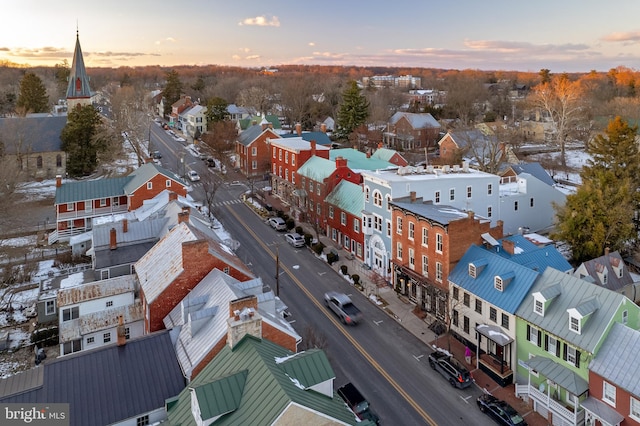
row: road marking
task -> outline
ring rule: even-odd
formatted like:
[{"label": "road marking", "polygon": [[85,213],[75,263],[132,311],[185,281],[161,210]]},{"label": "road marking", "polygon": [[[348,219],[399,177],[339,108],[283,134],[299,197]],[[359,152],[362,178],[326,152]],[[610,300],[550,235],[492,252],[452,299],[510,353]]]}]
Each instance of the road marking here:
[{"label": "road marking", "polygon": [[460,397],[465,403],[469,404],[468,399],[472,397],[471,396],[467,396],[467,397],[460,396]]},{"label": "road marking", "polygon": [[425,354],[422,354],[418,356],[413,355],[414,358],[419,362],[420,360],[424,355]]},{"label": "road marking", "polygon": [[294,265],[293,264],[292,269],[298,269],[301,267],[298,265]]},{"label": "road marking", "polygon": [[378,326],[384,321],[382,320],[378,321],[374,321],[374,324]]},{"label": "road marking", "polygon": [[318,272],[318,275],[322,276],[327,273],[325,272]]}]

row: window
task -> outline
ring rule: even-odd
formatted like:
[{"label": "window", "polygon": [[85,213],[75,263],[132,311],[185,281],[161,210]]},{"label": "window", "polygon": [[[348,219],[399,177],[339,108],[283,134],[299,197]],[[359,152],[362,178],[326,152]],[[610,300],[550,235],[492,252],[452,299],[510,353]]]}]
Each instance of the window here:
[{"label": "window", "polygon": [[79,317],[79,307],[76,306],[71,308],[63,309],[63,322],[64,322],[76,319]]},{"label": "window", "polygon": [[[255,170],[258,168],[258,164],[256,160],[253,160],[252,163],[252,169]],[[282,173],[281,172],[281,166],[280,169],[280,177]]]},{"label": "window", "polygon": [[37,159],[36,164],[37,162],[37,167],[38,169],[42,169],[43,167],[43,160],[42,156],[38,156]]},{"label": "window", "polygon": [[55,300],[49,300],[45,302],[45,314],[48,315],[53,315],[55,314],[56,306]]},{"label": "window", "polygon": [[494,323],[497,322],[497,311],[494,307],[490,307],[489,316],[490,320],[494,322]]},{"label": "window", "polygon": [[103,336],[103,341],[105,344],[110,342],[111,340],[111,334],[110,332],[108,333],[104,333]]},{"label": "window", "polygon": [[398,259],[402,260],[402,254],[403,256],[402,249],[402,245],[401,243],[397,243],[397,251],[396,255]]},{"label": "window", "polygon": [[469,185],[466,189],[467,194],[467,198],[472,198],[472,187],[470,186]]},{"label": "window", "polygon": [[124,332],[125,336],[125,339],[128,340],[130,339],[130,329],[129,327],[125,327],[125,334]]},{"label": "window", "polygon": [[398,217],[396,223],[396,233],[400,235],[402,234],[402,225],[403,227],[402,218],[400,217]]},{"label": "window", "polygon": [[231,269],[227,266],[225,266],[223,270],[223,271],[225,274],[229,274],[230,270]]},{"label": "window", "polygon": [[440,191],[436,191],[434,195],[434,200],[435,204],[439,204],[440,202]]},{"label": "window", "polygon": [[470,326],[470,322],[468,317],[464,315],[463,320],[463,331],[468,334],[469,334]]},{"label": "window", "polygon": [[91,344],[95,342],[95,338],[92,336],[93,337],[88,337],[87,340],[87,344]]},{"label": "window", "polygon": [[487,216],[488,218],[492,217],[492,208],[490,205],[487,209]]},{"label": "window", "polygon": [[292,171],[291,176],[291,181],[294,185],[296,181],[296,178],[295,180],[296,173]]},{"label": "window", "polygon": [[63,344],[63,351],[65,355],[81,351],[81,340],[77,339],[79,340],[74,340]]},{"label": "window", "polygon": [[442,253],[443,247],[443,235],[439,233],[437,233],[436,236],[436,252],[441,253]]},{"label": "window", "polygon": [[314,185],[313,181],[309,181],[309,192],[313,193],[314,189]]},{"label": "window", "polygon": [[289,152],[287,152],[289,151],[285,152],[285,164],[288,164],[289,160]]},{"label": "window", "polygon": [[347,218],[347,216],[345,212],[341,212],[340,216],[341,218],[340,222],[342,224],[340,225],[346,226]]},{"label": "window", "polygon": [[428,228],[423,227],[422,230],[422,245],[424,246],[428,246]]},{"label": "window", "polygon": [[570,321],[569,326],[570,330],[580,334],[581,330],[580,329],[580,320],[576,317],[570,316]]},{"label": "window", "polygon": [[295,154],[292,153],[291,158],[291,165],[294,166],[295,166]]},{"label": "window", "polygon": [[316,186],[316,194],[319,195],[321,194],[321,186],[319,182]]},{"label": "window", "polygon": [[276,156],[276,152],[277,150],[275,146],[273,148],[273,157],[275,160]]},{"label": "window", "polygon": [[391,197],[390,195],[386,195],[385,197],[386,205],[387,210],[390,211],[392,210],[391,205]]},{"label": "window", "polygon": [[152,182],[147,182],[147,186],[146,184],[147,190],[150,190],[154,187],[153,186]]},{"label": "window", "polygon": [[374,191],[373,196],[373,202],[375,206],[381,207],[382,205],[382,196],[380,192],[378,191]]},{"label": "window", "polygon": [[557,339],[551,336],[547,335],[545,336],[546,340],[546,348],[547,352],[555,356],[559,356],[559,352],[558,350],[559,348]]},{"label": "window", "polygon": [[458,327],[459,323],[459,315],[457,310],[453,310],[452,313],[452,322],[454,326]]},{"label": "window", "polygon": [[422,258],[422,275],[426,277],[428,277],[428,257],[423,255]]},{"label": "window", "polygon": [[455,189],[453,188],[449,190],[451,191],[450,192],[449,197],[450,201],[454,201],[455,199]]},{"label": "window", "polygon": [[382,231],[382,219],[381,217],[376,215],[375,217],[374,215],[374,229],[380,232]]},{"label": "window", "polygon": [[438,282],[442,282],[443,272],[442,263],[440,262],[436,262],[436,281]]},{"label": "window", "polygon": [[112,307],[113,305],[113,301],[107,301],[106,304],[107,309],[108,307]]},{"label": "window", "polygon": [[534,312],[542,316],[544,316],[544,305],[543,301],[539,299],[535,299],[534,302]]},{"label": "window", "polygon": [[101,200],[100,198],[99,205],[101,207],[105,207],[107,205],[106,198],[102,198]]},{"label": "window", "polygon": [[503,281],[502,281],[501,277],[497,276],[495,276],[494,279],[494,285],[495,289],[499,291],[503,291],[504,289]]},{"label": "window", "polygon": [[121,205],[119,203],[119,197],[113,197],[112,200],[112,206],[117,206]]},{"label": "window", "polygon": [[415,225],[413,222],[409,222],[409,225],[408,238],[413,241],[414,239],[415,229]]},{"label": "window", "polygon": [[285,169],[285,180],[287,180],[288,182],[289,178],[289,170],[287,169]]},{"label": "window", "polygon": [[67,203],[66,210],[69,211],[74,211],[75,207],[74,203]]},{"label": "window", "polygon": [[630,417],[636,420],[636,421],[640,421],[640,400],[637,399],[632,396],[630,398]]},{"label": "window", "polygon": [[354,232],[359,233],[360,231],[360,222],[359,220],[354,218],[353,221],[353,228]]},{"label": "window", "polygon": [[481,314],[482,314],[482,302],[480,299],[476,298],[475,303],[475,309],[476,313]]},{"label": "window", "polygon": [[463,296],[463,303],[466,307],[470,307],[470,294],[465,292]]},{"label": "window", "polygon": [[622,313],[622,324],[627,324],[628,320],[628,311],[626,310],[625,309]]},{"label": "window", "polygon": [[453,287],[452,292],[452,296],[454,300],[459,300],[459,288],[457,287]]},{"label": "window", "polygon": [[334,210],[333,206],[329,206],[329,218],[332,219],[334,218]]},{"label": "window", "polygon": [[575,347],[569,346],[565,344],[565,348],[566,354],[565,360],[569,363],[577,367],[579,367],[578,352]]},{"label": "window", "polygon": [[492,195],[492,184],[488,184],[487,187],[487,195]]},{"label": "window", "polygon": [[532,343],[536,345],[538,345],[539,337],[539,331],[538,329],[534,327],[530,327],[529,330],[529,336],[528,340]]},{"label": "window", "polygon": [[169,179],[167,179],[165,185],[167,187],[171,187],[171,180]]},{"label": "window", "polygon": [[502,314],[502,327],[508,330],[509,328],[509,317],[507,314],[503,313]]},{"label": "window", "polygon": [[364,189],[365,197],[365,201],[368,202],[369,200],[369,191],[370,193],[369,187],[365,186],[365,191]]},{"label": "window", "polygon": [[515,201],[514,204],[514,211],[518,211],[518,201]]},{"label": "window", "polygon": [[530,207],[534,207],[534,198],[530,198]]},{"label": "window", "polygon": [[616,387],[613,385],[605,381],[603,381],[603,400],[608,403],[614,407],[616,406]]},{"label": "window", "polygon": [[409,258],[409,266],[413,271],[415,268],[415,253],[413,248],[409,248],[408,252]]},{"label": "window", "polygon": [[145,416],[138,417],[136,420],[136,426],[147,426],[150,424],[149,415],[143,415]]},{"label": "window", "polygon": [[251,154],[253,156],[257,156],[257,147],[252,147]]},{"label": "window", "polygon": [[316,214],[319,215],[321,214],[321,203],[317,203],[316,208]]},{"label": "window", "polygon": [[62,167],[62,158],[60,154],[59,153],[56,157],[56,167]]},{"label": "window", "polygon": [[282,159],[282,150],[280,149],[278,149],[278,160],[281,161]]},{"label": "window", "polygon": [[388,237],[392,236],[391,235],[391,221],[387,220],[386,223],[386,232]]}]

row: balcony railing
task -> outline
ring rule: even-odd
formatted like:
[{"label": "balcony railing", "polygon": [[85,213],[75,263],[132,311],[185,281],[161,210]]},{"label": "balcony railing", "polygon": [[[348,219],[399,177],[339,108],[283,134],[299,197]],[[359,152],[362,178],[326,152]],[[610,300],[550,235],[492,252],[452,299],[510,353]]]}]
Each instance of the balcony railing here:
[{"label": "balcony railing", "polygon": [[516,396],[521,397],[527,397],[533,400],[536,404],[546,408],[546,410],[553,415],[553,425],[578,425],[583,424],[585,414],[584,409],[580,408],[575,412],[567,408],[560,402],[555,400],[545,393],[530,385],[520,385],[516,384]]},{"label": "balcony railing", "polygon": [[69,212],[58,213],[57,217],[57,221],[79,218],[95,217],[108,215],[114,213],[119,213],[126,212],[128,209],[127,205],[120,205],[118,206],[110,206],[92,209],[93,210],[77,210]]}]

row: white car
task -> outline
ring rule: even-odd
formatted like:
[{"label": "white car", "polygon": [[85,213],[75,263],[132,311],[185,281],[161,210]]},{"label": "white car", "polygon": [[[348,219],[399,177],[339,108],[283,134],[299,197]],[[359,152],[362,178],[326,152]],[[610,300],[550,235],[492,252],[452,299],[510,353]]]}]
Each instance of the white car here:
[{"label": "white car", "polygon": [[190,170],[187,175],[190,181],[195,182],[200,181],[200,177],[198,173],[196,171],[192,170]]},{"label": "white car", "polygon": [[281,217],[273,217],[268,220],[269,225],[274,229],[278,231],[283,231],[287,230],[286,223]]},{"label": "white car", "polygon": [[286,241],[291,245],[296,248],[303,247],[305,244],[304,238],[299,234],[297,233],[286,233],[285,236]]}]

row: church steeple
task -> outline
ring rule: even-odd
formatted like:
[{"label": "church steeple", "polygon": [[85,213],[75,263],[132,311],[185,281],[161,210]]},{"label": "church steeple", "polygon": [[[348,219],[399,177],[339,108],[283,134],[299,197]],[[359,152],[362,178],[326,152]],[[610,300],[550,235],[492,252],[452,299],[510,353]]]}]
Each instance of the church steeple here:
[{"label": "church steeple", "polygon": [[89,84],[89,77],[87,76],[81,48],[79,40],[79,34],[77,30],[76,42],[72,65],[70,71],[69,81],[66,95],[69,111],[78,104],[86,105],[87,104],[91,104],[91,92]]}]

